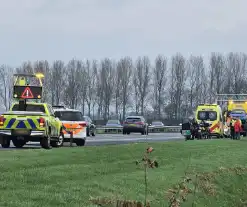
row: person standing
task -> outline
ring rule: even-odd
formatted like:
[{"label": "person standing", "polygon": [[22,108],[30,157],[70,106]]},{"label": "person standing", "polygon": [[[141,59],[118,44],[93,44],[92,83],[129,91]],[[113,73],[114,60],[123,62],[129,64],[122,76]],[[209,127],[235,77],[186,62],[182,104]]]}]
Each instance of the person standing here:
[{"label": "person standing", "polygon": [[235,121],[233,117],[231,117],[230,126],[230,133],[231,137],[230,135],[231,139],[234,139],[235,135],[235,132],[234,127]]},{"label": "person standing", "polygon": [[234,132],[235,134],[234,139],[240,139],[241,124],[241,122],[239,118],[238,117],[234,125]]}]

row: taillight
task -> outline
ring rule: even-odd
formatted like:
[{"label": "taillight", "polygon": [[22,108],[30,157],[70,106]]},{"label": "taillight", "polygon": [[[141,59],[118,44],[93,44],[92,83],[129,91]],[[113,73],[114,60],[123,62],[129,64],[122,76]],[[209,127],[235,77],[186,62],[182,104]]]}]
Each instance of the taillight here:
[{"label": "taillight", "polygon": [[82,127],[86,127],[87,125],[87,123],[80,123],[78,124]]},{"label": "taillight", "polygon": [[4,120],[5,122],[4,116],[0,116],[0,126],[3,126],[4,124]]},{"label": "taillight", "polygon": [[39,121],[40,127],[45,127],[45,119],[42,117],[40,117]]},{"label": "taillight", "polygon": [[128,122],[126,121],[124,121],[123,124],[128,124]]},{"label": "taillight", "polygon": [[144,125],[144,122],[136,122],[136,124],[143,125]]}]

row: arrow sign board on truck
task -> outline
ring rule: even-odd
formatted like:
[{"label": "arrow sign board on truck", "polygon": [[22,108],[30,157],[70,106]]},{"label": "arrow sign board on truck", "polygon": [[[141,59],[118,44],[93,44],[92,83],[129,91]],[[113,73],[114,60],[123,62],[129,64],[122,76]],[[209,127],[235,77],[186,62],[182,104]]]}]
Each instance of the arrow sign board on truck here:
[{"label": "arrow sign board on truck", "polygon": [[14,89],[13,94],[14,98],[25,99],[41,99],[42,95],[42,87],[38,86],[14,86]]}]

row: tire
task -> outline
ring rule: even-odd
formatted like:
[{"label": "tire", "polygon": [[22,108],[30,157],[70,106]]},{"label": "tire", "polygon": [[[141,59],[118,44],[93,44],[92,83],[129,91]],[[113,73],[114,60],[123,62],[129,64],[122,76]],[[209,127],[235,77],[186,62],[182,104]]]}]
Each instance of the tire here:
[{"label": "tire", "polygon": [[26,143],[26,141],[24,140],[20,140],[16,138],[14,138],[12,139],[13,145],[17,148],[22,148]]},{"label": "tire", "polygon": [[123,135],[127,134],[126,133],[125,129],[124,131],[123,129]]},{"label": "tire", "polygon": [[64,134],[61,132],[58,138],[60,140],[56,141],[51,141],[51,146],[56,148],[61,147],[63,146],[64,142]]},{"label": "tire", "polygon": [[128,136],[130,133],[131,132],[127,132]]},{"label": "tire", "polygon": [[3,143],[1,144],[2,148],[9,148],[10,146],[10,139],[6,138],[8,137],[3,137],[2,139]]},{"label": "tire", "polygon": [[52,148],[51,143],[50,133],[49,131],[47,137],[42,137],[40,141],[40,144],[43,149],[51,149]]},{"label": "tire", "polygon": [[85,144],[85,139],[76,139],[75,142],[77,146],[84,146]]}]

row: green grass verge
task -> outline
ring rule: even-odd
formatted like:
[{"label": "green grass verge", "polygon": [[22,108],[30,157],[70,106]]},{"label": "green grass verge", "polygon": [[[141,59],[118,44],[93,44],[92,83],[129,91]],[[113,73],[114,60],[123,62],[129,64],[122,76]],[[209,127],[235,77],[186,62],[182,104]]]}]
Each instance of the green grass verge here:
[{"label": "green grass verge", "polygon": [[[48,150],[30,150],[0,151],[0,167],[1,171],[0,182],[0,206],[27,207],[31,206],[40,207],[59,206],[63,207],[84,206],[93,206],[89,201],[89,197],[106,197],[114,199],[118,198],[132,200],[144,201],[144,173],[141,168],[135,165],[135,161],[141,159],[148,144],[136,144],[112,146],[73,148],[64,148]],[[155,150],[152,156],[158,160],[160,167],[156,169],[149,169],[148,174],[148,181],[149,185],[148,198],[151,202],[152,207],[167,206],[166,191],[175,184],[181,181],[181,178],[187,170],[190,176],[195,176],[195,174],[205,172],[209,173],[210,180],[197,190],[195,196],[189,195],[188,200],[181,206],[190,206],[195,197],[197,202],[197,206],[240,206],[240,199],[247,200],[247,175],[244,171],[239,175],[234,171],[225,171],[213,174],[210,173],[217,171],[219,167],[230,168],[239,165],[246,167],[247,163],[247,141],[243,140],[238,141],[228,140],[203,140],[199,141],[190,141],[186,142],[182,141],[159,143],[151,144]],[[211,188],[212,194],[208,193]]]}]

